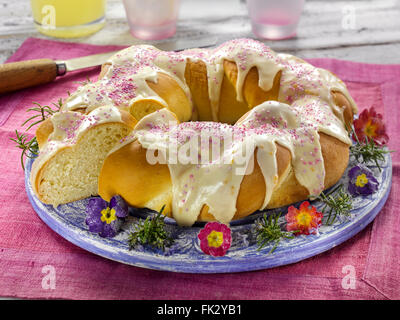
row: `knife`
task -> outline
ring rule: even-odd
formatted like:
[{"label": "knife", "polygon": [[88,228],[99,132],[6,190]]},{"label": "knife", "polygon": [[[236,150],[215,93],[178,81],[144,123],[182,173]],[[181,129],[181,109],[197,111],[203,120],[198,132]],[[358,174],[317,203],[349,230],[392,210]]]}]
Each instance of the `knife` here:
[{"label": "knife", "polygon": [[[8,63],[0,65],[0,94],[14,91],[50,82],[61,76],[73,71],[80,70],[101,65],[107,61],[112,56],[120,50],[86,56],[63,61],[57,61],[50,59],[39,59]],[[214,46],[218,39],[214,37],[208,37],[206,38],[194,39],[188,40],[182,39],[170,42],[155,44],[154,46],[164,51],[179,51],[190,48],[202,48]]]}]

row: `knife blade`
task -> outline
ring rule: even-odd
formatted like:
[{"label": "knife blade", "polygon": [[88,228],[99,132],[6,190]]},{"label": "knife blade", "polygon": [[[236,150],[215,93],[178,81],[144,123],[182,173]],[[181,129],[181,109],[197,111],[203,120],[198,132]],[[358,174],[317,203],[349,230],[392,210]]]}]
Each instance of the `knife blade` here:
[{"label": "knife blade", "polygon": [[[54,80],[58,77],[63,76],[69,72],[86,69],[92,67],[102,65],[112,56],[120,50],[113,51],[61,61],[49,59],[40,59],[9,63],[0,65],[0,94],[14,91],[42,84],[48,83]],[[181,51],[190,48],[202,48],[214,46],[217,42],[217,37],[205,37],[196,39],[180,39],[168,42],[153,45],[163,51]]]},{"label": "knife blade", "polygon": [[[103,53],[82,57],[71,59],[64,61],[56,61],[57,64],[58,76],[64,75],[65,73],[73,71],[96,66],[101,65],[120,50]],[[155,44],[154,46],[161,50],[166,51],[180,51],[191,48],[203,48],[210,47],[216,44],[218,38],[214,37],[209,37],[205,38],[187,40],[185,39],[180,39],[173,41],[163,43]]]}]

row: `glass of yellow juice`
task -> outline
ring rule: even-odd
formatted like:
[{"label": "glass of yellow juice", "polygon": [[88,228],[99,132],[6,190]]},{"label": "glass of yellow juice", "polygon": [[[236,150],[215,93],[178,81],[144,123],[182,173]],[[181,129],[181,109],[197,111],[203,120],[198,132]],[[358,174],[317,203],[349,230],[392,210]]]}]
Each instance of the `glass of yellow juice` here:
[{"label": "glass of yellow juice", "polygon": [[106,0],[31,0],[32,11],[35,25],[38,30],[42,33],[49,36],[61,38],[71,38],[87,36],[100,30],[105,25],[105,16]]}]

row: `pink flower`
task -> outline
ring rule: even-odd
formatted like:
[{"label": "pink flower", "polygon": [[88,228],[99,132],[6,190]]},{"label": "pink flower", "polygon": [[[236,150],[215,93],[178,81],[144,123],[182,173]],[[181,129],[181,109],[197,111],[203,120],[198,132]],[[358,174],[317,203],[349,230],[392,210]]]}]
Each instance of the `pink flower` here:
[{"label": "pink flower", "polygon": [[285,216],[287,223],[287,231],[295,231],[294,233],[296,236],[302,234],[308,235],[311,234],[316,234],[318,229],[322,223],[322,218],[323,214],[317,210],[314,206],[310,206],[310,204],[308,201],[304,201],[298,209],[293,206],[289,207],[287,215]]},{"label": "pink flower", "polygon": [[[384,145],[388,143],[389,138],[386,132],[386,129],[384,124],[382,115],[375,111],[374,107],[369,108],[371,109],[366,109],[361,112],[358,119],[354,120],[354,129],[359,141],[362,143],[366,141],[366,137],[370,140],[372,139],[375,143],[379,145]],[[352,138],[356,140],[354,134]]]},{"label": "pink flower", "polygon": [[198,234],[198,238],[200,241],[200,247],[202,251],[206,254],[213,256],[224,256],[231,245],[231,229],[227,225],[217,222],[208,222],[205,226]]}]

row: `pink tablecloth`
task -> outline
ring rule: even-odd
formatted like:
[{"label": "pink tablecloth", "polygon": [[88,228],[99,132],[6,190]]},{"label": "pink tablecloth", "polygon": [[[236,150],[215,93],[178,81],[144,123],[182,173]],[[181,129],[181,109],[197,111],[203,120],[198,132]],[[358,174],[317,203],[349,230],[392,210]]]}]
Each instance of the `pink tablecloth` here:
[{"label": "pink tablecloth", "polygon": [[[202,275],[173,273],[149,270],[125,265],[105,259],[83,250],[65,240],[43,223],[32,208],[25,193],[23,172],[19,163],[20,152],[10,140],[27,116],[26,110],[35,101],[44,104],[57,101],[58,97],[67,97],[67,90],[73,91],[78,85],[76,81],[85,80],[87,76],[95,78],[100,69],[95,68],[87,72],[71,74],[45,86],[25,90],[0,97],[0,206],[0,296],[35,298],[99,299],[400,299],[400,266],[399,262],[400,248],[400,198],[398,193],[400,185],[400,156],[398,152],[393,154],[393,184],[391,194],[384,208],[373,222],[353,238],[329,251],[296,264],[267,270],[233,274]],[[400,150],[400,65],[372,65],[329,59],[313,59],[312,64],[331,70],[345,81],[361,110],[374,104],[380,113],[384,114],[390,138],[390,149]],[[30,38],[25,42],[9,61],[39,58],[63,59],[112,50],[117,47],[95,46],[51,41]],[[352,269],[355,273],[355,282],[348,281]],[[55,276],[49,281],[50,274]]]}]

